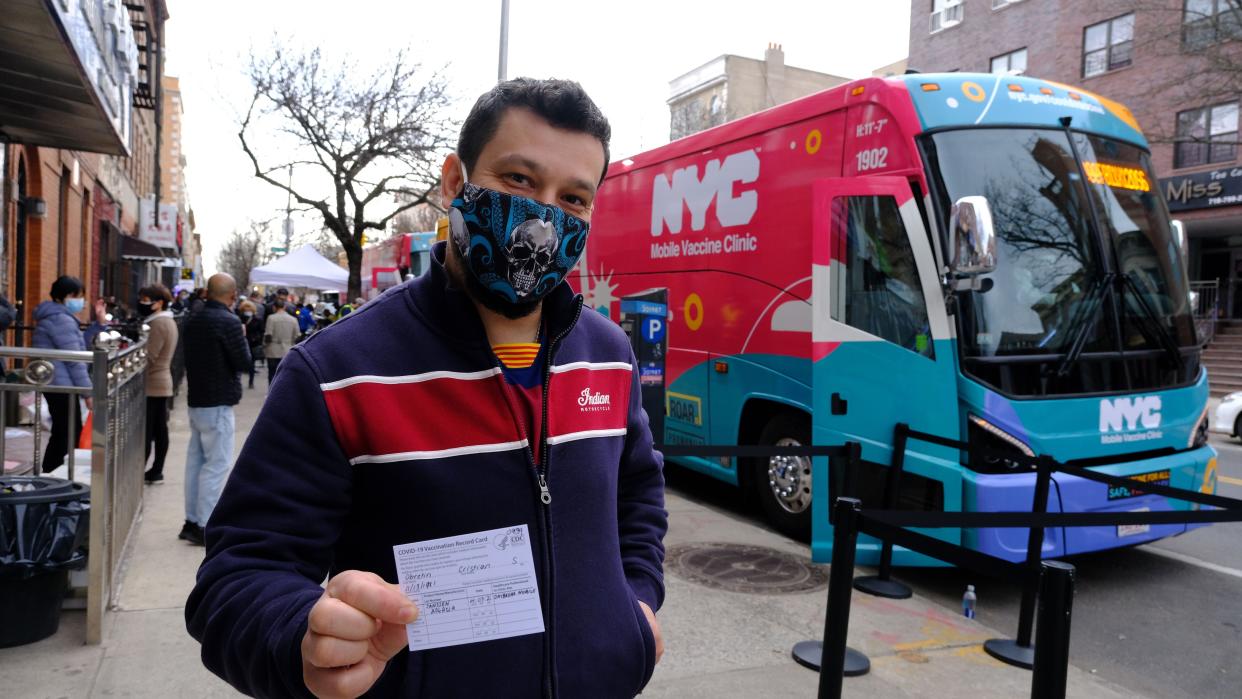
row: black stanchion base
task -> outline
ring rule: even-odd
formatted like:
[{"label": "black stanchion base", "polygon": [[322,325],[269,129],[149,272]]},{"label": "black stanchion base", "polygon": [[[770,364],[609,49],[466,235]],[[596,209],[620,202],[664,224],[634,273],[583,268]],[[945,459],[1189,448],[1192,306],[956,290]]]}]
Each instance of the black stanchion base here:
[{"label": "black stanchion base", "polygon": [[910,587],[898,581],[891,579],[885,579],[878,576],[862,576],[854,579],[853,584],[854,589],[874,596],[892,599],[906,599],[912,597],[912,591]]},{"label": "black stanchion base", "polygon": [[1007,664],[1026,669],[1033,669],[1034,659],[1034,645],[1024,647],[1017,644],[1016,640],[1006,639],[990,639],[984,643],[984,649],[987,654]]},{"label": "black stanchion base", "polygon": [[[821,668],[822,654],[822,641],[804,641],[796,643],[792,651],[792,657],[798,664],[818,672]],[[864,654],[851,648],[847,647],[845,661],[844,676],[849,677],[866,675],[870,669],[870,661]]]}]

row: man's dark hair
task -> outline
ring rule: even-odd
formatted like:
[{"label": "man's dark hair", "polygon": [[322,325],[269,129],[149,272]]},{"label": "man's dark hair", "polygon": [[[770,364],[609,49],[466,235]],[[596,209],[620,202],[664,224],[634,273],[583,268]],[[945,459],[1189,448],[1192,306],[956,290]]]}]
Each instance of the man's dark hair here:
[{"label": "man's dark hair", "polygon": [[51,287],[50,294],[52,299],[59,302],[63,302],[67,297],[76,295],[83,291],[83,283],[77,278],[72,276],[64,275],[55,280]]},{"label": "man's dark hair", "polygon": [[277,297],[273,302],[273,309],[282,309],[286,307],[286,303],[282,298]]},{"label": "man's dark hair", "polygon": [[173,299],[170,291],[163,285],[157,283],[141,288],[138,293],[138,297],[145,297],[153,301],[163,301],[165,310],[171,305]]},{"label": "man's dark hair", "polygon": [[276,290],[276,294],[279,296],[280,295],[288,296],[290,294],[289,293],[288,289],[281,287]]},{"label": "man's dark hair", "polygon": [[611,128],[603,114],[577,82],[557,79],[538,80],[529,78],[516,78],[498,84],[479,97],[462,126],[456,151],[468,171],[472,171],[484,147],[494,136],[503,115],[507,109],[518,107],[527,108],[556,128],[585,133],[599,140],[604,150],[604,168],[600,178],[601,184],[607,171],[610,155],[609,147]]}]

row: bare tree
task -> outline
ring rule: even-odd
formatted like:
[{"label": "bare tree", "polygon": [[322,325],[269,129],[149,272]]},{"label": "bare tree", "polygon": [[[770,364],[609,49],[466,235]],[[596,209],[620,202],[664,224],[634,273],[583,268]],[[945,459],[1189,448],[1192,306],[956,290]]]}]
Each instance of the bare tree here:
[{"label": "bare tree", "polygon": [[[1162,117],[1168,105],[1204,106],[1237,100],[1242,91],[1242,0],[1109,0],[1109,12],[1134,12],[1139,21],[1142,32],[1135,30],[1133,42],[1142,43],[1144,55],[1174,59],[1166,62],[1179,68],[1160,75],[1150,75],[1139,95],[1160,112],[1152,114],[1136,114],[1149,140],[1155,143],[1190,142],[1207,149],[1223,140],[1212,136],[1204,123],[1202,133],[1195,125],[1185,124],[1180,135],[1174,119]],[[1101,68],[1107,68],[1120,49],[1127,60],[1131,49],[1126,43],[1092,52],[1090,58],[1101,61]],[[1237,132],[1223,139],[1224,146],[1236,145],[1239,141]]]},{"label": "bare tree", "polygon": [[393,233],[402,233],[435,231],[439,219],[445,212],[440,208],[430,203],[424,203],[400,214],[392,221]]},{"label": "bare tree", "polygon": [[[349,63],[338,63],[325,59],[317,48],[301,54],[277,46],[266,56],[251,55],[250,78],[255,92],[237,133],[243,149],[251,160],[256,177],[290,194],[304,210],[315,210],[344,251],[348,261],[350,298],[361,294],[362,240],[369,230],[383,234],[395,216],[428,202],[439,187],[439,157],[452,146],[453,123],[444,116],[451,102],[446,81],[438,74],[425,75],[399,51],[390,64],[368,74]],[[264,116],[276,119],[275,135],[291,142],[287,157],[261,163],[255,132]],[[310,183],[291,187],[284,174],[290,166],[311,175],[294,179]]]},{"label": "bare tree", "polygon": [[251,221],[246,231],[235,230],[222,248],[218,260],[219,271],[229,274],[235,279],[239,290],[248,290],[250,286],[250,274],[252,269],[265,263],[270,253],[270,244],[272,239],[271,220],[265,221]]}]

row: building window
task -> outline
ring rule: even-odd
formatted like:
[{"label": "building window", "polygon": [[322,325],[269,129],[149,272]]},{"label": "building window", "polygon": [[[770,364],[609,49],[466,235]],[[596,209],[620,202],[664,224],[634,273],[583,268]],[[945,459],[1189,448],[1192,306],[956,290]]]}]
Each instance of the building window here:
[{"label": "building window", "polygon": [[1174,163],[1175,169],[1215,163],[1235,161],[1237,154],[1238,124],[1238,103],[1226,103],[1198,109],[1182,111],[1177,114],[1177,128]]},{"label": "building window", "polygon": [[1185,0],[1182,27],[1182,48],[1191,51],[1202,49],[1220,41],[1242,37],[1242,5],[1236,0]]},{"label": "building window", "polygon": [[990,72],[994,74],[1023,74],[1027,66],[1027,49],[1023,48],[999,56],[993,57],[990,64]]},{"label": "building window", "polygon": [[933,9],[930,19],[930,33],[936,33],[961,23],[964,15],[964,6],[961,0],[933,0]]},{"label": "building window", "polygon": [[1130,13],[1085,28],[1083,47],[1083,78],[1098,75],[1130,65],[1132,61],[1134,14]]},{"label": "building window", "polygon": [[1010,5],[1016,4],[1022,0],[992,0],[992,9],[994,10],[1001,9]]}]

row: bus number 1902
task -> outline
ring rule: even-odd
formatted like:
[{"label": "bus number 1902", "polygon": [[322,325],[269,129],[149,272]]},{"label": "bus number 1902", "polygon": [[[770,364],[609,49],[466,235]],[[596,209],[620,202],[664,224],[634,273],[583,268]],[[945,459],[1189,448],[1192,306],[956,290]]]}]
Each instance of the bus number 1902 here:
[{"label": "bus number 1902", "polygon": [[887,147],[878,147],[880,148],[867,149],[860,151],[856,154],[857,162],[857,171],[861,172],[886,167],[886,163],[888,152]]}]

